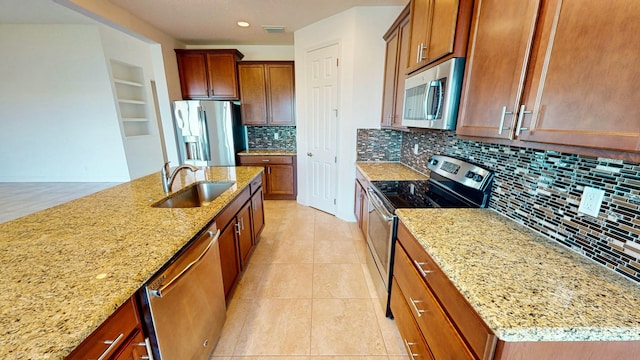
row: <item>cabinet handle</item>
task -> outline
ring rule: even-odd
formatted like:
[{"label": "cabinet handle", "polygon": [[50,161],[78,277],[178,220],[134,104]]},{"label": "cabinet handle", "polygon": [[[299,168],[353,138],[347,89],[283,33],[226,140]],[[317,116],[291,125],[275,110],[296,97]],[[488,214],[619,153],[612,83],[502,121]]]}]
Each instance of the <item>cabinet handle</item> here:
[{"label": "cabinet handle", "polygon": [[238,222],[237,221],[235,225],[236,229],[236,234],[240,235],[241,234],[240,223]]},{"label": "cabinet handle", "polygon": [[518,118],[518,122],[516,132],[516,136],[519,136],[521,131],[525,131],[530,129],[526,128],[521,127],[523,122],[523,118],[525,114],[532,114],[532,111],[525,111],[526,107],[526,105],[521,105],[519,114]]},{"label": "cabinet handle", "polygon": [[416,57],[416,63],[419,63],[420,61],[421,53],[422,43],[418,45]]},{"label": "cabinet handle", "polygon": [[244,222],[244,218],[240,218],[241,228],[242,232],[243,231],[245,230]]},{"label": "cabinet handle", "polygon": [[104,360],[109,353],[115,348],[116,348],[119,342],[123,339],[124,335],[123,333],[120,333],[115,340],[107,340],[103,341],[104,344],[109,345],[107,349],[98,357],[98,360]]},{"label": "cabinet handle", "polygon": [[262,162],[263,162],[267,163],[271,161],[268,159],[263,159]]},{"label": "cabinet handle", "polygon": [[414,342],[409,342],[405,339],[403,339],[406,350],[409,355],[411,359],[411,360],[415,360],[415,356],[420,356],[420,354],[413,353],[413,351],[410,347],[417,344]]},{"label": "cabinet handle", "polygon": [[503,130],[507,130],[510,128],[504,128],[504,123],[506,115],[511,115],[514,113],[510,111],[507,111],[507,106],[503,106],[501,115],[498,133],[500,135],[502,134]]},{"label": "cabinet handle", "polygon": [[416,312],[417,317],[421,317],[423,313],[427,312],[427,310],[420,309],[417,307],[417,303],[423,302],[420,300],[415,300],[411,297],[409,297],[410,303],[411,301],[412,306]]},{"label": "cabinet handle", "polygon": [[416,260],[414,260],[414,263],[420,273],[423,278],[426,278],[427,274],[435,272],[432,270],[424,270],[422,266],[428,264],[425,262],[419,262]]},{"label": "cabinet handle", "polygon": [[271,167],[267,167],[267,173],[270,174],[271,174]]},{"label": "cabinet handle", "polygon": [[146,349],[147,355],[145,355],[141,356],[141,359],[146,360],[154,360],[154,359],[149,338],[145,338],[145,341],[137,344],[137,346],[144,346]]}]

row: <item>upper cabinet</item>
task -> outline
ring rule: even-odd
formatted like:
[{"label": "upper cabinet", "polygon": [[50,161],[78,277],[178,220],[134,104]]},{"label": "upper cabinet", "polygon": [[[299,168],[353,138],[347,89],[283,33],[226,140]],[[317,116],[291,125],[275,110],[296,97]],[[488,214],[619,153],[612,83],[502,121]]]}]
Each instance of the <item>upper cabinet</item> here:
[{"label": "upper cabinet", "polygon": [[634,69],[640,60],[640,38],[634,35],[640,32],[640,3],[620,0],[603,3],[574,0],[530,0],[511,5],[499,0],[479,0],[474,10],[473,19],[457,134],[492,139],[507,139],[508,143],[524,146],[544,147],[561,150],[574,149],[593,149],[632,152],[621,157],[637,159],[640,148],[640,94],[637,90],[640,76]]},{"label": "upper cabinet", "polygon": [[385,128],[401,129],[405,129],[402,125],[402,116],[404,97],[404,87],[406,76],[404,72],[407,66],[408,62],[410,28],[409,25],[409,6],[407,6],[387,32],[384,37],[386,44],[385,72],[384,77],[383,100],[381,126]]},{"label": "upper cabinet", "polygon": [[251,61],[238,63],[238,72],[240,87],[242,122],[246,125],[295,125],[294,69],[294,63],[290,61],[280,61],[258,62]]},{"label": "upper cabinet", "polygon": [[234,49],[206,50],[176,50],[183,99],[239,100],[239,94],[237,76],[237,62],[243,58],[243,54]]},{"label": "upper cabinet", "polygon": [[411,31],[409,47],[409,55],[407,73],[417,70],[428,64],[448,56],[453,57],[464,57],[466,53],[470,16],[473,4],[473,0],[412,0],[410,4],[411,8]]}]

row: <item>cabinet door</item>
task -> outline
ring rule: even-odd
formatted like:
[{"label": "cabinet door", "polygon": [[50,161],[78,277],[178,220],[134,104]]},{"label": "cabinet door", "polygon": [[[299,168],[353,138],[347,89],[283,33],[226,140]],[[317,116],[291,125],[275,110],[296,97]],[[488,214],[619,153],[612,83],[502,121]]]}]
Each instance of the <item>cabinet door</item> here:
[{"label": "cabinet door", "polygon": [[246,261],[253,247],[253,233],[251,221],[251,203],[249,200],[237,214],[238,241],[240,253],[241,265],[241,269],[244,269],[246,266]]},{"label": "cabinet door", "polygon": [[394,105],[394,113],[392,118],[391,127],[398,129],[406,129],[402,124],[404,102],[405,84],[406,76],[405,72],[409,58],[409,51],[410,29],[409,17],[407,16],[400,26],[399,31],[398,60],[396,76],[395,96]]},{"label": "cabinet door", "polygon": [[456,32],[459,4],[460,0],[434,0],[432,7],[431,22],[429,32],[428,42],[424,51],[427,62],[431,62],[447,55],[453,52]]},{"label": "cabinet door", "polygon": [[147,348],[146,347],[144,337],[142,331],[139,331],[122,350],[113,360],[137,360],[144,359],[148,358]]},{"label": "cabinet door", "polygon": [[540,0],[528,0],[524,2],[507,2],[499,0],[478,0],[474,10],[461,101],[460,113],[457,126],[457,134],[496,138],[508,138],[512,136],[516,113],[520,103],[536,22]]},{"label": "cabinet door", "polygon": [[427,42],[429,34],[431,21],[433,2],[435,0],[411,0],[411,33],[409,59],[409,69],[413,70],[417,69],[426,63],[425,53],[423,50]]},{"label": "cabinet door", "polygon": [[246,125],[267,125],[267,98],[264,80],[265,76],[263,64],[238,64],[238,70],[240,82],[242,122]]},{"label": "cabinet door", "polygon": [[238,251],[236,239],[237,223],[236,219],[233,219],[228,225],[225,230],[221,233],[218,241],[219,245],[223,281],[225,296],[227,299],[240,272],[240,266],[238,258]]},{"label": "cabinet door", "polygon": [[393,315],[404,344],[405,348],[411,359],[419,359],[432,360],[434,359],[412,315],[409,306],[404,299],[402,292],[394,278],[392,282],[390,305]]},{"label": "cabinet door", "polygon": [[231,100],[237,100],[239,97],[237,81],[236,60],[234,54],[219,54],[206,54],[210,95],[210,99]]},{"label": "cabinet door", "polygon": [[209,86],[207,76],[206,60],[204,54],[200,53],[177,53],[177,57],[180,77],[180,81],[183,99],[205,99],[209,97]]},{"label": "cabinet door", "polygon": [[289,64],[265,64],[266,78],[266,86],[268,97],[268,123],[275,125],[295,125],[294,90],[294,69],[293,62]]},{"label": "cabinet door", "polygon": [[261,232],[264,227],[265,222],[264,217],[264,203],[263,188],[261,187],[252,195],[252,219],[254,239],[254,243],[257,242]]},{"label": "cabinet door", "polygon": [[640,151],[640,94],[639,90],[640,75],[636,68],[640,62],[640,20],[640,2],[624,0],[601,1],[554,0],[543,2],[542,16],[535,45],[536,57],[530,68],[529,90],[524,103],[527,111],[532,110],[532,115],[523,111],[522,128],[515,131],[521,140],[555,144],[574,145],[595,148],[628,151]]},{"label": "cabinet door", "polygon": [[395,113],[395,109],[396,79],[398,75],[398,62],[400,33],[400,29],[398,27],[390,36],[386,41],[386,49],[385,66],[383,91],[382,114],[381,125],[387,127],[391,126],[393,121],[393,117]]},{"label": "cabinet door", "polygon": [[269,194],[274,195],[295,195],[294,168],[290,165],[267,165],[267,185]]}]

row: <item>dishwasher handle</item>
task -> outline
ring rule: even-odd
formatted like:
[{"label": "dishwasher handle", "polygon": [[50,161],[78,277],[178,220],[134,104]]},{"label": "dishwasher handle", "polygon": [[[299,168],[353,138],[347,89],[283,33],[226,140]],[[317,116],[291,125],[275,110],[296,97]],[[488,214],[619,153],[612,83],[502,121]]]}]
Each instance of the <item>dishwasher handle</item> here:
[{"label": "dishwasher handle", "polygon": [[165,283],[161,285],[158,289],[149,291],[151,295],[157,297],[161,298],[173,288],[173,284],[189,271],[195,265],[202,260],[202,259],[213,245],[218,239],[220,234],[220,230],[218,229],[215,234],[211,231],[208,232],[210,237],[212,238],[210,242],[207,246],[202,252],[196,259],[189,263],[176,275]]}]

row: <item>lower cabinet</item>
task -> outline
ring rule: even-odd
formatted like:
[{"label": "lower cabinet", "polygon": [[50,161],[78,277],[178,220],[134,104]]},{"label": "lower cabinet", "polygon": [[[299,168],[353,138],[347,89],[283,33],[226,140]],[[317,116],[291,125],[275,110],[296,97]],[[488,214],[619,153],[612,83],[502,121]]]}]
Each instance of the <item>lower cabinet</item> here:
[{"label": "lower cabinet", "polygon": [[433,357],[423,337],[421,332],[412,315],[409,306],[405,301],[397,283],[394,279],[392,282],[391,301],[391,309],[395,319],[396,323],[401,334],[404,346],[411,359],[422,359],[433,360]]},{"label": "lower cabinet", "polygon": [[359,170],[356,170],[355,192],[354,207],[354,212],[358,226],[366,238],[367,234],[369,212],[369,207],[368,198],[366,190],[369,186],[369,182]]},{"label": "lower cabinet", "polygon": [[[401,222],[399,222],[393,272],[393,281],[396,286],[392,288],[391,307],[394,317],[399,318],[394,309],[402,309],[401,300],[410,310],[410,316],[417,325],[434,359],[481,359],[485,360],[493,359],[497,338],[453,284],[431,258],[422,246]],[[400,329],[401,334],[408,337],[409,334]]]},{"label": "lower cabinet", "polygon": [[139,359],[143,356],[148,356],[148,351],[142,329],[136,298],[132,297],[119,308],[97,329],[88,337],[66,358],[67,360],[102,359]]},{"label": "lower cabinet", "polygon": [[219,239],[222,273],[225,296],[227,300],[232,292],[242,271],[246,268],[246,263],[264,226],[264,211],[262,179],[262,174],[251,181],[250,186],[244,190],[216,216],[215,220],[217,225],[222,231]]},{"label": "lower cabinet", "polygon": [[296,155],[244,155],[239,157],[239,165],[263,166],[264,170],[263,183],[264,199],[271,200],[295,200],[297,195]]}]

